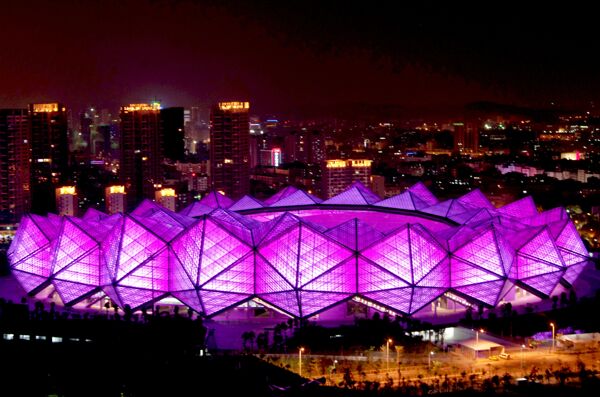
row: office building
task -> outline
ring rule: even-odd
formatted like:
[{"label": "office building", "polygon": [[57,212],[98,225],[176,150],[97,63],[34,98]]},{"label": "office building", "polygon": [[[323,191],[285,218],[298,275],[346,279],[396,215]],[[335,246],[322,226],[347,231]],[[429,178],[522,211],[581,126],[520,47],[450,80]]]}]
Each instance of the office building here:
[{"label": "office building", "polygon": [[163,179],[162,165],[163,161],[163,143],[160,112],[160,103],[155,102],[148,104],[144,103],[138,104],[132,104],[121,107],[120,118],[120,178],[127,192],[128,208],[133,207],[145,198],[154,199],[155,185],[161,184]]},{"label": "office building", "polygon": [[168,209],[172,211],[176,211],[177,198],[178,198],[175,192],[175,189],[171,188],[163,188],[156,191],[155,194],[155,201],[159,204]]},{"label": "office building", "polygon": [[106,212],[109,214],[124,213],[126,210],[126,203],[127,205],[125,187],[121,185],[113,185],[105,188],[105,196]]},{"label": "office building", "polygon": [[62,216],[77,216],[78,201],[76,192],[76,188],[73,186],[63,186],[55,189],[56,205],[57,213]]},{"label": "office building", "polygon": [[164,158],[172,162],[180,161],[184,161],[184,146],[185,142],[184,117],[184,107],[172,107],[163,109],[160,110],[163,132],[163,136]]},{"label": "office building", "polygon": [[327,198],[333,197],[348,188],[348,186],[357,181],[361,182],[364,186],[369,186],[370,182],[372,160],[360,159],[355,159],[345,160],[336,159],[332,160],[327,160],[324,164],[322,172],[323,196]]},{"label": "office building", "polygon": [[210,120],[210,149],[211,185],[214,190],[220,191],[232,197],[240,197],[249,193],[250,155],[249,142],[249,102],[221,102],[211,107]]},{"label": "office building", "polygon": [[479,132],[476,124],[472,123],[457,122],[453,124],[454,129],[453,134],[454,152],[460,154],[466,154],[477,153],[479,150]]},{"label": "office building", "polygon": [[31,143],[28,113],[27,109],[0,109],[0,210],[11,217],[10,221],[18,221],[24,213],[29,212],[31,208],[30,173],[30,159]]},{"label": "office building", "polygon": [[31,178],[32,200],[32,211],[38,213],[54,212],[55,208],[55,187],[59,184],[66,182],[68,176],[69,158],[68,131],[68,120],[66,107],[59,103],[38,103],[29,105],[29,111],[31,142]]}]

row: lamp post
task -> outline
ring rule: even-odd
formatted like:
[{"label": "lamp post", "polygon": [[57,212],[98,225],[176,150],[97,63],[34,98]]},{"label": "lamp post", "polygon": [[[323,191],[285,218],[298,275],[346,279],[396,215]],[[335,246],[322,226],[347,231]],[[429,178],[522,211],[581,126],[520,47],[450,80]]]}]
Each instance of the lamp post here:
[{"label": "lamp post", "polygon": [[479,329],[477,330],[476,331],[476,336],[475,353],[475,359],[479,358],[478,357],[478,349],[479,335],[480,331],[482,334],[484,331],[483,329]]},{"label": "lamp post", "polygon": [[428,368],[430,371],[431,367],[431,358],[434,353],[433,351],[430,351],[428,355]]},{"label": "lamp post", "polygon": [[389,373],[389,347],[391,342],[392,344],[392,339],[388,339],[386,342],[386,365],[387,373]]},{"label": "lamp post", "polygon": [[552,348],[551,352],[554,352],[555,344],[555,325],[554,323],[550,323],[550,325],[552,329]]},{"label": "lamp post", "polygon": [[302,353],[304,350],[304,348],[303,347],[299,347],[299,356],[298,360],[299,368],[299,375],[302,376]]},{"label": "lamp post", "polygon": [[523,343],[521,346],[521,358],[520,362],[521,361],[520,365],[521,367],[521,371],[523,371],[523,358],[525,345]]}]

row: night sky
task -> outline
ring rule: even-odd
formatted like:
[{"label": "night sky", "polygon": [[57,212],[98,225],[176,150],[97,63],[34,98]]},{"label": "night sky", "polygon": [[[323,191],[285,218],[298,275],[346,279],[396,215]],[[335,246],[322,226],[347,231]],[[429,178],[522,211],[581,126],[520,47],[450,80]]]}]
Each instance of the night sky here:
[{"label": "night sky", "polygon": [[1,4],[0,107],[22,106],[33,101],[61,101],[76,110],[88,105],[113,108],[125,103],[160,99],[165,106],[204,105],[219,99],[250,99],[255,113],[295,115],[311,109],[336,109],[352,104],[399,106],[405,109],[437,109],[461,107],[466,103],[483,100],[527,106],[547,106],[581,107],[600,100],[600,29],[595,12],[587,6],[544,5],[544,9],[505,2],[457,7],[453,2],[398,5],[406,2],[260,1],[34,1]]}]

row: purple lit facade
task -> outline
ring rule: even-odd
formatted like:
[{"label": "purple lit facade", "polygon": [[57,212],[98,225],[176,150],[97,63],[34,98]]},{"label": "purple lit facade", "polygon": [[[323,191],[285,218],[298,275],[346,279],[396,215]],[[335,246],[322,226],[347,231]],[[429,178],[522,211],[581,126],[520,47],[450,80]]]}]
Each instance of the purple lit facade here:
[{"label": "purple lit facade", "polygon": [[441,296],[477,305],[496,306],[515,285],[540,297],[548,297],[559,284],[570,287],[588,262],[589,255],[567,213],[560,208],[539,213],[529,196],[497,210],[478,189],[459,198],[440,202],[421,182],[400,195],[382,200],[357,182],[344,192],[326,201],[289,187],[263,203],[246,195],[236,202],[215,192],[177,214],[147,200],[129,214],[108,215],[91,209],[82,218],[26,215],[9,250],[12,272],[27,292],[36,294],[51,283],[65,304],[72,305],[92,295],[105,294],[122,307],[141,308],[168,296],[174,297],[205,316],[212,316],[251,300],[297,317],[309,317],[354,298],[400,313],[412,315]]}]

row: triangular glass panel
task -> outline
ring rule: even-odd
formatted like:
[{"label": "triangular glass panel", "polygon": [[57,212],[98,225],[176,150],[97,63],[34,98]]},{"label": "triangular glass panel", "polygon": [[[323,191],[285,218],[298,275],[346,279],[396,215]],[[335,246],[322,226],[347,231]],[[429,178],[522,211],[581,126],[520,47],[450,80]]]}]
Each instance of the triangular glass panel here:
[{"label": "triangular glass panel", "polygon": [[252,209],[263,208],[264,206],[260,201],[249,195],[245,195],[240,199],[233,204],[228,208],[231,211],[240,211]]},{"label": "triangular glass panel", "polygon": [[215,191],[211,191],[198,202],[205,206],[213,208],[224,208],[224,209],[228,208],[233,204],[233,200],[225,195]]},{"label": "triangular glass panel", "polygon": [[165,242],[149,231],[130,217],[126,217],[122,235],[121,245],[119,251],[117,272],[117,279],[120,279],[142,264],[166,246]]},{"label": "triangular glass panel", "polygon": [[195,275],[189,274],[176,255],[169,249],[169,291],[179,291],[190,290],[194,289],[197,278],[194,278]]},{"label": "triangular glass panel", "polygon": [[520,218],[520,219],[530,217],[536,216],[538,213],[537,208],[531,196],[527,196],[508,204],[498,209],[499,213],[513,217]]},{"label": "triangular glass panel", "polygon": [[538,291],[545,296],[549,296],[557,285],[564,273],[563,271],[560,271],[552,273],[548,273],[538,276],[525,279],[521,279],[521,282]]},{"label": "triangular glass panel", "polygon": [[260,298],[272,305],[294,316],[300,317],[299,305],[296,291],[288,291],[286,292],[281,292],[261,295]]},{"label": "triangular glass panel", "polygon": [[157,291],[168,291],[168,279],[169,265],[168,250],[164,248],[163,250],[155,254],[141,265],[137,267],[125,276],[119,280],[119,285],[124,286],[147,289],[151,289]]},{"label": "triangular glass panel", "polygon": [[265,244],[270,241],[276,238],[281,234],[287,232],[287,230],[298,225],[301,221],[295,216],[287,212],[269,221],[264,223],[255,229],[255,238],[256,242],[261,242],[261,244]]},{"label": "triangular glass panel", "polygon": [[328,307],[330,307],[346,299],[350,296],[349,294],[329,292],[300,291],[299,293],[301,306],[301,317],[308,317]]},{"label": "triangular glass panel", "polygon": [[564,275],[563,274],[563,279],[569,283],[569,284],[573,285],[585,268],[588,264],[588,262],[583,262],[581,263],[575,264],[567,268]]},{"label": "triangular glass panel", "polygon": [[561,258],[551,237],[547,229],[544,229],[519,249],[519,253],[525,255],[540,259],[546,262],[561,266],[563,265]]},{"label": "triangular glass panel", "polygon": [[215,291],[230,292],[249,295],[254,293],[254,256],[251,252],[239,261],[204,284],[201,288]]},{"label": "triangular glass panel", "polygon": [[517,255],[516,268],[516,277],[513,271],[512,277],[515,278],[522,279],[542,275],[547,273],[551,273],[555,272],[561,268],[540,259],[521,255]]},{"label": "triangular glass panel", "polygon": [[439,216],[444,217],[446,217],[454,200],[450,199],[433,205],[426,208],[422,209],[422,211],[430,214]]},{"label": "triangular glass panel", "polygon": [[323,202],[323,204],[327,204],[370,205],[382,200],[374,193],[368,189],[358,182],[355,182],[350,188],[335,196]]},{"label": "triangular glass panel", "polygon": [[292,280],[287,280],[269,264],[263,259],[261,255],[256,255],[256,268],[255,272],[256,280],[255,289],[257,294],[266,294],[275,292],[288,291],[294,289]]},{"label": "triangular glass panel", "polygon": [[488,271],[486,271],[473,265],[458,259],[452,257],[451,262],[451,287],[458,287],[485,282],[498,280],[501,277]]},{"label": "triangular glass panel", "polygon": [[468,193],[458,198],[458,201],[466,205],[477,208],[482,208],[494,210],[495,208],[490,202],[484,194],[478,189],[473,189]]},{"label": "triangular glass panel", "polygon": [[68,219],[63,224],[63,229],[58,240],[57,249],[54,255],[54,261],[53,272],[55,273],[59,271],[70,264],[78,258],[87,253],[91,250],[98,247],[99,244],[87,234]]},{"label": "triangular glass panel", "polygon": [[297,191],[271,204],[270,207],[281,207],[303,205],[312,205],[323,201],[301,190],[297,190]]},{"label": "triangular glass panel", "polygon": [[53,284],[61,299],[63,303],[67,305],[77,299],[89,293],[94,290],[97,286],[75,283],[67,281],[55,280],[54,279]]},{"label": "triangular glass panel", "polygon": [[302,225],[300,239],[300,251],[298,261],[298,286],[303,285],[331,269],[351,256],[352,252],[348,249],[314,231],[310,228]]},{"label": "triangular glass panel", "polygon": [[107,296],[115,303],[120,307],[124,307],[124,303],[122,302],[121,298],[116,289],[113,285],[105,285],[101,288]]},{"label": "triangular glass panel", "polygon": [[202,285],[214,276],[244,256],[251,251],[250,247],[239,240],[221,226],[215,223],[211,218],[205,221],[204,239],[200,267],[199,285]]},{"label": "triangular glass panel", "polygon": [[280,200],[297,192],[299,189],[296,188],[292,186],[288,186],[283,189],[279,191],[272,196],[265,200],[264,201],[265,206],[270,206]]},{"label": "triangular glass panel", "polygon": [[[198,282],[198,277],[202,248],[204,225],[205,221],[200,219],[197,223],[190,227],[183,233],[174,240],[171,244],[173,252],[181,265],[195,286]],[[177,277],[179,278],[184,277],[179,275]]]},{"label": "triangular glass panel", "polygon": [[425,306],[442,295],[446,290],[445,288],[435,288],[419,287],[414,289],[409,313],[412,314],[420,310]]},{"label": "triangular glass panel", "polygon": [[22,218],[21,222],[11,245],[8,250],[8,257],[13,266],[35,252],[47,246],[51,242],[32,219],[30,215],[26,214]]},{"label": "triangular glass panel", "polygon": [[366,258],[386,269],[392,273],[397,275],[409,283],[412,283],[412,271],[409,240],[408,233],[408,226],[399,229],[379,242],[374,244],[363,251],[362,255]]},{"label": "triangular glass panel", "polygon": [[252,232],[253,229],[259,226],[259,222],[229,210],[217,209],[210,215],[209,219],[218,223],[223,226],[224,229],[229,231],[241,240],[250,245],[254,244]]},{"label": "triangular glass panel", "polygon": [[109,217],[109,215],[94,208],[90,207],[86,211],[83,217],[82,216],[82,220],[86,221],[95,222],[99,222],[108,217]]},{"label": "triangular glass panel", "polygon": [[249,296],[232,293],[216,291],[201,290],[199,293],[205,310],[205,314],[209,316],[224,310],[238,305],[249,297]]},{"label": "triangular glass panel", "polygon": [[579,263],[588,261],[589,257],[585,257],[581,255],[577,254],[573,254],[572,252],[561,249],[559,249],[559,252],[563,260],[563,261],[567,267],[572,266]]},{"label": "triangular glass panel", "polygon": [[351,257],[341,264],[331,270],[324,273],[302,286],[303,290],[319,291],[326,292],[355,293],[356,291],[356,261],[354,257]]},{"label": "triangular glass panel", "polygon": [[412,193],[416,196],[428,206],[436,205],[439,201],[422,182],[418,182],[411,187],[407,190]]},{"label": "triangular glass panel", "polygon": [[561,207],[558,207],[551,209],[538,214],[536,216],[529,218],[529,224],[534,225],[545,225],[554,222],[564,220],[568,220],[569,216],[565,209]]},{"label": "triangular glass panel", "polygon": [[427,287],[450,288],[450,263],[449,259],[445,259],[432,269],[419,280],[415,279],[416,283],[418,287]]},{"label": "triangular glass panel", "polygon": [[588,257],[589,254],[575,226],[571,221],[567,221],[564,227],[561,232],[556,239],[556,245],[561,248],[569,251],[579,255],[583,257]]},{"label": "triangular glass panel", "polygon": [[12,273],[15,277],[19,283],[27,293],[32,291],[48,281],[46,277],[39,276],[25,272],[19,271],[13,271]]},{"label": "triangular glass panel", "polygon": [[380,201],[374,204],[376,206],[391,208],[411,210],[415,210],[416,209],[413,201],[410,192],[406,191],[402,193],[388,198]]},{"label": "triangular glass panel", "polygon": [[296,286],[297,282],[299,251],[300,227],[298,226],[281,235],[277,238],[260,246],[259,253],[293,285]]},{"label": "triangular glass panel", "polygon": [[55,279],[74,282],[87,284],[96,286],[100,285],[100,259],[101,255],[99,249],[96,247],[66,267],[62,269],[57,273],[53,274]]},{"label": "triangular glass panel", "polygon": [[203,313],[204,311],[200,301],[200,299],[196,290],[188,290],[186,291],[172,291],[172,295],[177,299],[194,310],[199,313]]},{"label": "triangular glass panel", "polygon": [[419,224],[409,226],[410,232],[410,253],[412,266],[413,280],[415,283],[427,274],[448,255],[443,248],[429,232]]},{"label": "triangular glass panel", "polygon": [[407,281],[403,280],[398,276],[374,264],[359,257],[358,260],[358,292],[363,293],[389,289],[406,287],[409,285]]},{"label": "triangular glass panel", "polygon": [[116,288],[121,299],[123,306],[128,305],[134,310],[148,304],[163,294],[152,290],[133,288],[129,287],[117,286]]},{"label": "triangular glass panel", "polygon": [[204,205],[197,201],[196,201],[186,207],[179,212],[181,215],[193,218],[200,217],[207,214],[211,213],[215,208]]},{"label": "triangular glass panel", "polygon": [[27,257],[16,263],[13,263],[12,268],[14,270],[20,270],[32,274],[45,277],[49,277],[51,273],[52,256],[53,249],[52,245],[46,245],[44,248],[40,249]]},{"label": "triangular glass panel", "polygon": [[462,293],[479,301],[483,302],[492,306],[495,306],[499,298],[500,294],[503,289],[505,281],[503,280],[498,280],[496,281],[487,282],[464,286],[456,288],[457,291]]},{"label": "triangular glass panel", "polygon": [[413,289],[411,286],[407,288],[403,288],[370,292],[363,294],[366,298],[403,313],[410,314],[410,307]]},{"label": "triangular glass panel", "polygon": [[501,276],[505,275],[505,268],[497,246],[494,232],[491,228],[474,238],[458,249],[454,253],[455,256],[460,258],[467,262],[477,265],[494,273]]}]

